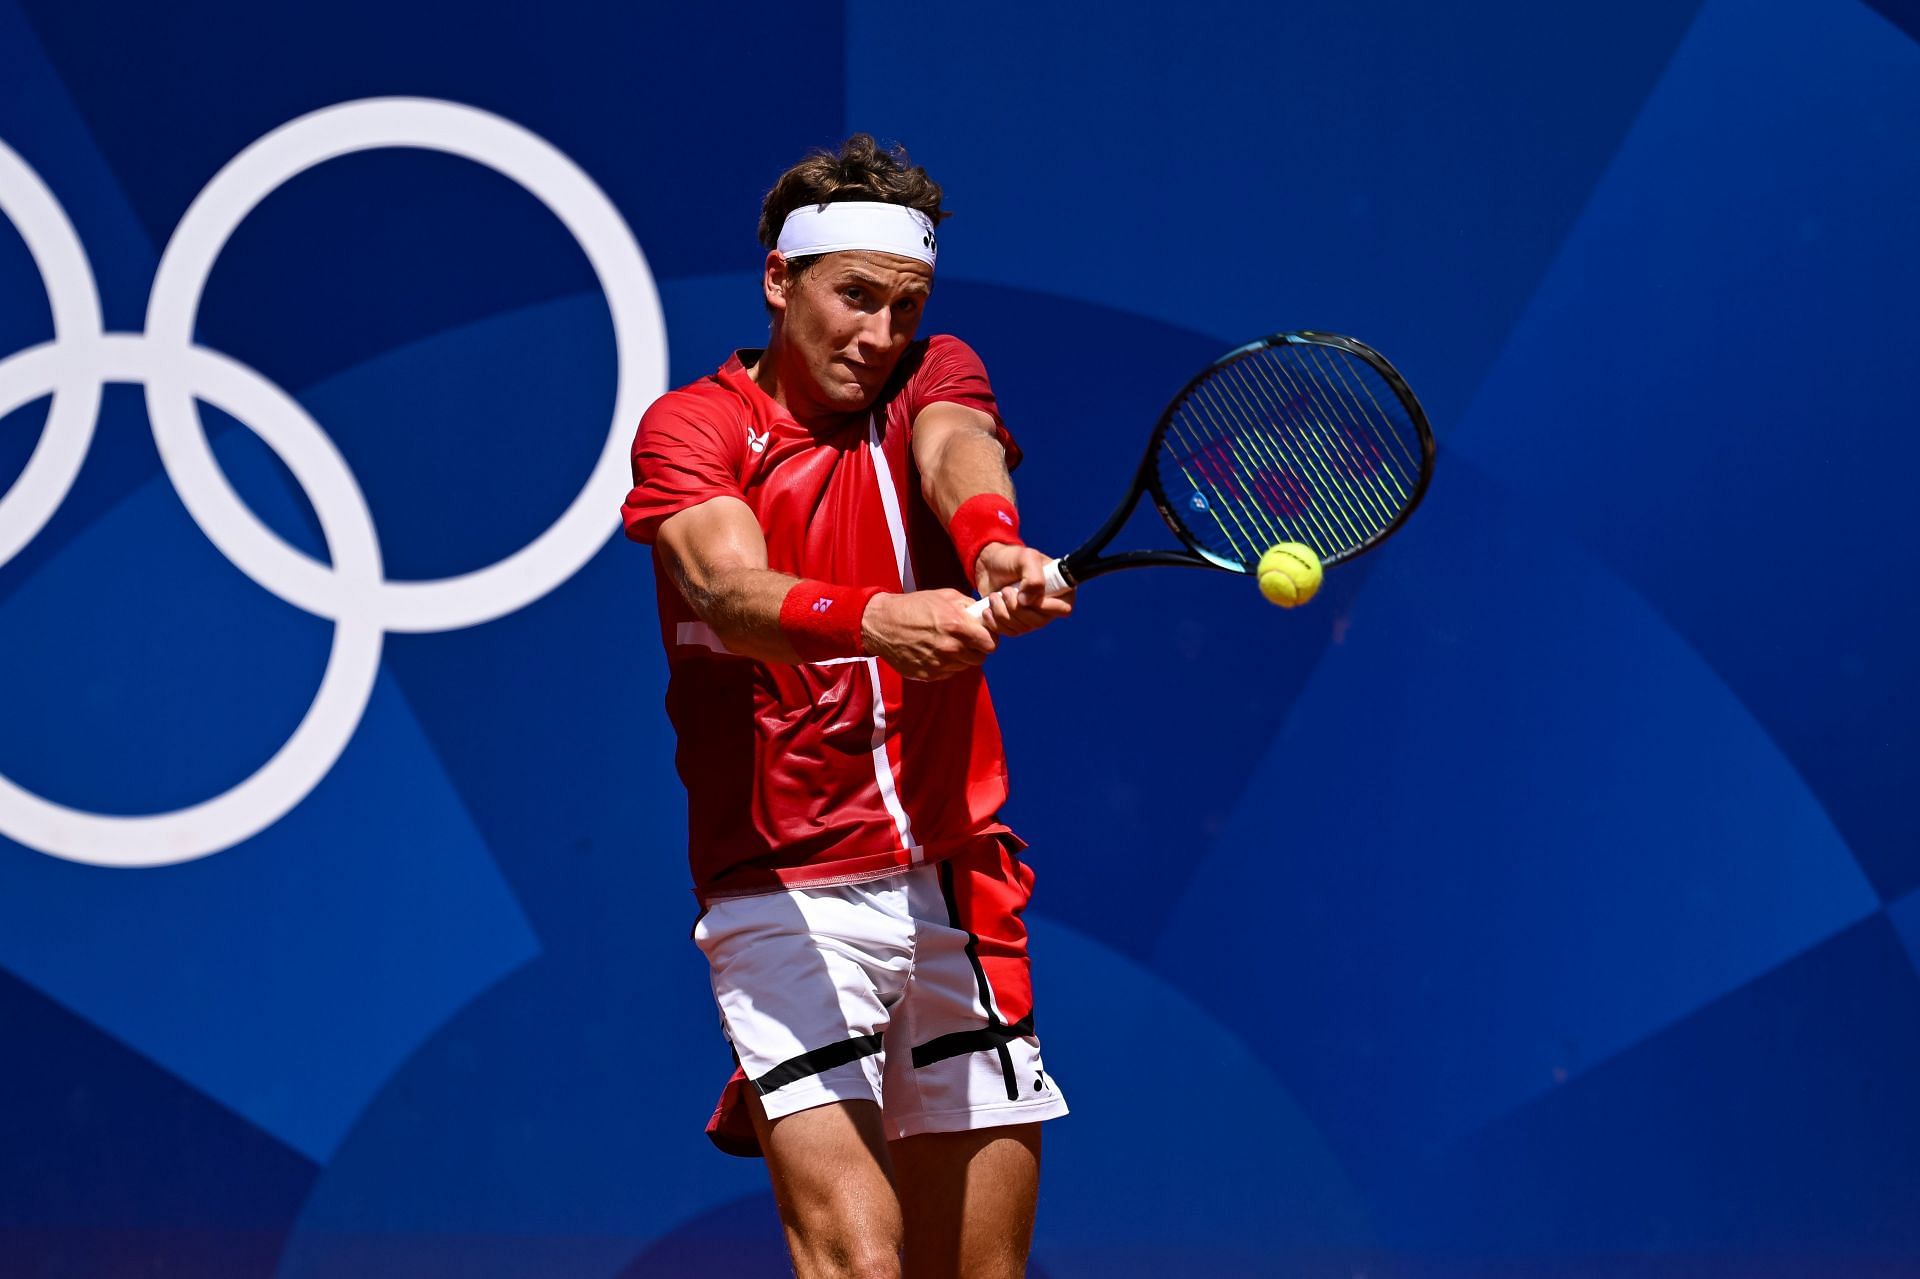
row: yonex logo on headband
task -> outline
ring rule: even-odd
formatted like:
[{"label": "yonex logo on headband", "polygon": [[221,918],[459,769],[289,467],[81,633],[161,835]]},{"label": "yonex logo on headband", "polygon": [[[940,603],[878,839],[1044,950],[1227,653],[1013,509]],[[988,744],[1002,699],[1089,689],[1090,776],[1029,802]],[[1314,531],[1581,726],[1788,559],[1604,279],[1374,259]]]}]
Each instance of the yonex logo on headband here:
[{"label": "yonex logo on headband", "polygon": [[[222,553],[255,582],[289,603],[336,622],[334,641],[317,696],[290,739],[257,772],[220,796],[174,812],[128,817],[80,811],[43,799],[0,775],[0,834],[54,856],[101,866],[146,867],[185,861],[229,848],[260,832],[300,803],[332,768],[356,730],[371,695],[385,633],[446,631],[489,622],[539,599],[582,568],[617,528],[617,497],[627,484],[627,437],[644,408],[667,388],[666,330],[652,274],[625,221],[590,178],[548,142],[509,121],[461,104],[391,97],[340,104],[294,120],[254,142],[220,170],[190,206],[169,240],[155,274],[144,333],[106,333],[88,257],[57,199],[21,157],[0,142],[0,209],[24,239],[49,295],[56,338],[0,360],[0,417],[48,393],[54,397],[39,444],[12,488],[0,496],[0,566],[42,530],[70,490],[88,451],[105,382],[142,383],[161,463],[193,519]],[[608,435],[585,487],[548,531],[497,564],[435,581],[389,581],[384,575],[378,536],[360,485],[324,432],[286,392],[238,360],[193,344],[202,289],[228,237],[260,202],[297,174],[331,157],[386,147],[422,148],[458,155],[494,169],[539,198],[573,234],[597,275],[612,314],[619,375]],[[247,508],[218,467],[194,401],[220,407],[262,438],[299,482],[321,524],[329,562],[316,561],[285,542]]]},{"label": "yonex logo on headband", "polygon": [[842,201],[822,205],[806,204],[787,214],[777,242],[777,250],[789,259],[845,251],[880,251],[910,258],[934,266],[937,252],[937,237],[932,219],[919,210],[892,203],[872,201]]}]

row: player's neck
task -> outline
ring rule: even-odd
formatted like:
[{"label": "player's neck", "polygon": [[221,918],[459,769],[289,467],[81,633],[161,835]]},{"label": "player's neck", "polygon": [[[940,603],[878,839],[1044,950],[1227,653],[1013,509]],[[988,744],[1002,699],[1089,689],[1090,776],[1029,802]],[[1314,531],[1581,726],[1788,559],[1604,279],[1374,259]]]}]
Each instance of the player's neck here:
[{"label": "player's neck", "polygon": [[782,337],[777,327],[770,336],[767,347],[747,373],[759,389],[805,428],[816,433],[830,433],[838,431],[859,415],[824,408],[804,393],[808,383],[804,360]]}]

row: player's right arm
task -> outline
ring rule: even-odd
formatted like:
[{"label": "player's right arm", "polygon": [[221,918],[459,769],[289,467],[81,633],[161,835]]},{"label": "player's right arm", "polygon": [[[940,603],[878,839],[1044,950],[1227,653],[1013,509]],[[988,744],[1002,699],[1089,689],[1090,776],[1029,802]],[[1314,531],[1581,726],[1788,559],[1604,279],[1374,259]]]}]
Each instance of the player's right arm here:
[{"label": "player's right arm", "polygon": [[[671,515],[659,524],[654,540],[664,566],[690,606],[732,652],[771,662],[802,662],[781,619],[789,595],[801,580],[769,569],[764,535],[750,507],[740,497],[715,496]],[[941,679],[982,663],[996,645],[995,637],[981,622],[967,615],[968,597],[952,589],[881,594],[868,600],[860,619],[861,647],[914,680]]]}]

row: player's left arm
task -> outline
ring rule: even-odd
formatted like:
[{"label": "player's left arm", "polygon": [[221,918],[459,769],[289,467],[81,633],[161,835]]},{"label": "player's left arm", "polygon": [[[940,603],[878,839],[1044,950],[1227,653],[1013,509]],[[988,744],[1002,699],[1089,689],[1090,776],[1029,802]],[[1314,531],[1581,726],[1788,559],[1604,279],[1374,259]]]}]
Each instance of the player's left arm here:
[{"label": "player's left arm", "polygon": [[[1011,512],[1015,495],[1005,452],[991,414],[952,402],[934,402],[921,409],[914,419],[911,442],[925,500],[945,526],[952,526],[956,513],[982,496],[998,500]],[[1043,570],[1050,557],[1022,542],[1015,523],[1006,525],[1007,538],[982,543],[973,564],[964,565],[982,597],[989,599],[992,629],[1002,635],[1024,634],[1072,612],[1071,595],[1048,597]],[[997,503],[991,500],[968,507],[971,512],[997,510]]]}]

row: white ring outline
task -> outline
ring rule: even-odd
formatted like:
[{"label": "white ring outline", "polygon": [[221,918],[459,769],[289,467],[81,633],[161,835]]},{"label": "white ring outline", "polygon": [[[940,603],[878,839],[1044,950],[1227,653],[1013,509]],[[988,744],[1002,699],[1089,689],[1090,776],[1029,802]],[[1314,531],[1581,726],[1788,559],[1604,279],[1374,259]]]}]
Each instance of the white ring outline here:
[{"label": "white ring outline", "polygon": [[[667,384],[666,326],[650,269],[619,212],[585,173],[543,139],[508,121],[460,103],[391,97],[344,103],[308,114],[266,135],[225,165],[182,217],[157,269],[144,334],[105,334],[96,286],[80,239],[53,194],[20,156],[0,142],[0,210],[18,227],[48,291],[56,339],[0,359],[0,417],[51,392],[54,404],[29,464],[0,500],[0,566],[40,532],[70,491],[92,441],[105,382],[143,383],[162,464],[192,518],[222,553],[259,585],[299,608],[336,621],[335,637],[319,689],[295,732],[258,771],[217,797],[167,813],[125,816],[88,812],[45,800],[0,775],[0,833],[58,858],[111,868],[167,866],[225,850],[262,831],[301,803],[338,760],[360,724],[378,673],[385,632],[452,630],[501,617],[543,596],[576,573],[617,528],[616,498],[626,485],[626,429]],[[384,147],[417,147],[455,154],[493,168],[535,195],[568,227],[594,267],[614,322],[619,377],[608,438],[585,486],[560,519],[526,547],[485,569],[424,583],[385,580],[376,527],[360,486],[330,438],[292,397],[252,368],[192,342],[199,301],[217,256],[241,220],[280,184],[327,158]],[[288,466],[320,520],[331,564],[326,566],[286,543],[251,512],[218,469],[195,401],[213,403],[255,432]]]},{"label": "white ring outline", "polygon": [[[99,866],[138,868],[174,864],[232,847],[266,828],[302,801],[334,765],[358,727],[379,670],[384,633],[368,609],[339,620],[320,688],[298,727],[274,755],[251,776],[213,799],[164,814],[127,816],[92,813],[45,800],[0,774],[0,830],[16,841],[57,857]],[[341,577],[369,595],[381,578],[381,557],[370,513],[345,461],[317,423],[277,385],[235,360],[201,348],[172,352],[135,334],[106,335],[95,349],[94,375],[115,382],[150,382],[161,375],[175,379],[243,423],[274,450],[308,494]],[[63,354],[55,344],[42,344],[0,363],[0,416],[45,393]]]},{"label": "white ring outline", "polygon": [[[0,140],[0,210],[20,233],[46,288],[55,331],[53,369],[46,381],[55,398],[36,447],[23,471],[0,499],[0,567],[6,564],[44,528],[71,489],[92,443],[104,384],[92,369],[92,353],[104,329],[98,292],[83,245],[57,199],[23,158]],[[25,353],[0,361],[1,372]]]},{"label": "white ring outline", "polygon": [[[618,389],[607,438],[589,480],[564,514],[533,542],[490,567],[435,581],[380,582],[376,607],[387,631],[449,631],[495,619],[540,598],[577,572],[618,527],[618,497],[628,487],[630,433],[644,408],[667,389],[665,325],[651,271],[629,228],[604,193],[566,155],[521,126],[467,105],[423,99],[383,98],[340,104],[298,118],[255,141],[220,170],[182,216],[157,269],[147,314],[147,336],[167,346],[189,347],[205,281],[230,234],[267,195],[298,174],[328,159],[363,150],[401,146],[435,150],[467,158],[502,173],[539,199],[569,230],[589,258],[610,307],[618,355]],[[163,463],[196,521],[227,557],[258,584],[309,612],[336,619],[344,606],[329,568],[287,543],[252,513],[218,469],[192,397],[176,384],[148,383],[148,410]]]}]

